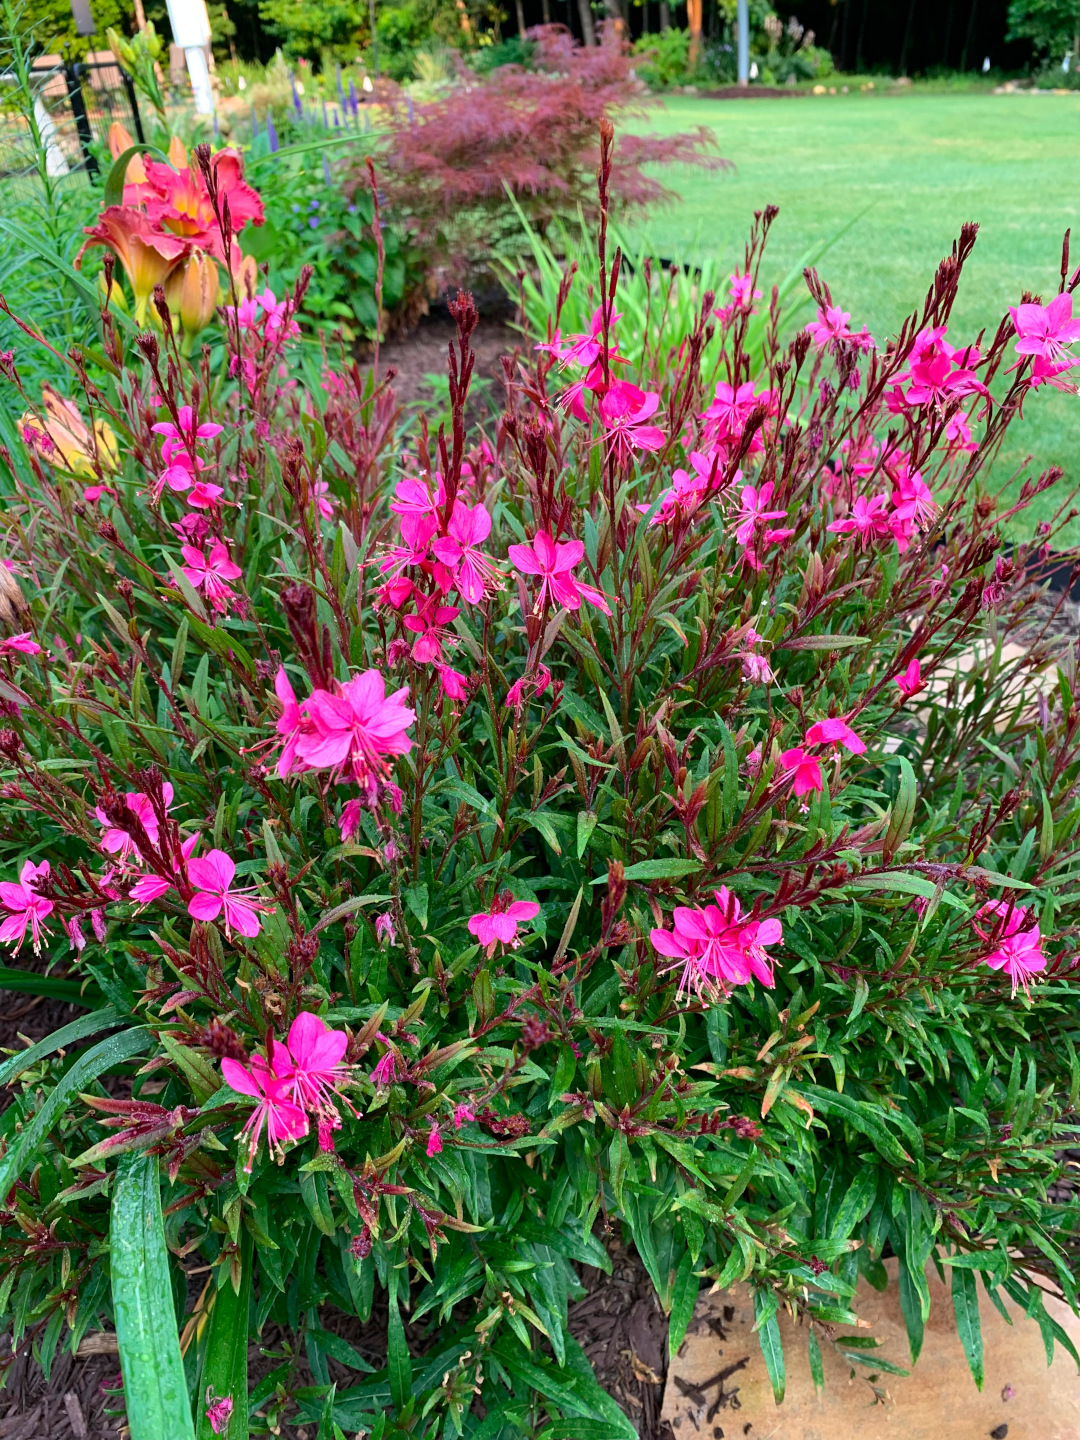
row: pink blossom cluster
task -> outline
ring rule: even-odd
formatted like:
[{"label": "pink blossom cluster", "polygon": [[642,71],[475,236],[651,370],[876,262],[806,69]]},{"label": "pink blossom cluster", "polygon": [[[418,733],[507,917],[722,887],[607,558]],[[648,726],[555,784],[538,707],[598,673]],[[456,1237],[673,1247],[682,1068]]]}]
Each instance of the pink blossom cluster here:
[{"label": "pink blossom cluster", "polygon": [[302,1011],[291,1024],[285,1043],[268,1036],[268,1057],[256,1054],[247,1066],[229,1057],[221,1060],[222,1076],[233,1090],[255,1099],[256,1105],[241,1133],[249,1138],[244,1170],[250,1172],[264,1127],[271,1154],[283,1161],[285,1144],[304,1138],[309,1131],[309,1115],[316,1120],[318,1143],[323,1151],[333,1151],[333,1132],[342,1126],[336,1102],[340,1099],[355,1116],[356,1111],[341,1093],[341,1086],[349,1079],[349,1070],[342,1062],[349,1041],[345,1032],[332,1030],[317,1015]]},{"label": "pink blossom cluster", "polygon": [[774,918],[760,920],[744,917],[739,900],[725,886],[713,892],[717,904],[702,908],[676,907],[673,913],[673,929],[658,928],[651,929],[650,938],[655,951],[673,961],[672,969],[682,966],[678,994],[693,995],[700,1001],[724,997],[734,986],[748,984],[753,977],[769,988],[774,986],[773,963],[766,949],[783,942],[782,922]]},{"label": "pink blossom cluster", "polygon": [[515,900],[510,892],[504,891],[496,895],[489,910],[473,914],[469,919],[467,928],[480,942],[489,957],[493,955],[497,947],[516,948],[520,943],[517,936],[519,926],[535,918],[541,912],[538,902]]},{"label": "pink blossom cluster", "polygon": [[196,509],[212,511],[224,493],[220,486],[199,478],[207,463],[200,452],[201,443],[214,438],[223,432],[223,426],[210,422],[200,422],[191,405],[178,407],[176,419],[156,423],[151,427],[153,432],[163,437],[161,456],[164,468],[158,474],[153,490],[154,499],[159,500],[165,488],[184,496],[187,504]]},{"label": "pink blossom cluster", "polygon": [[1014,997],[1019,986],[1028,994],[1032,977],[1046,968],[1047,960],[1042,948],[1042,936],[1033,912],[1029,907],[998,900],[981,905],[971,924],[980,938],[993,947],[984,958],[986,965],[995,970],[1002,970],[1010,978]]},{"label": "pink blossom cluster", "polygon": [[275,727],[281,748],[276,768],[279,778],[309,771],[328,770],[338,784],[356,783],[363,795],[345,804],[341,820],[342,839],[351,839],[359,827],[362,805],[374,806],[381,797],[388,798],[395,813],[401,813],[402,791],[390,781],[391,759],[410,752],[412,742],[407,732],[415,720],[415,712],[404,703],[408,697],[408,686],[387,695],[383,675],[373,668],[342,682],[335,682],[332,690],[317,687],[299,702],[283,666],[276,672],[275,691],[283,709]]},{"label": "pink blossom cluster", "polygon": [[[936,515],[938,507],[920,472],[911,469],[909,456],[895,451],[881,462],[881,470],[893,486],[890,494],[856,495],[847,514],[829,524],[827,528],[830,533],[857,535],[860,546],[867,548],[893,539],[901,553],[907,550],[913,539]],[[835,493],[837,484],[829,482],[828,489]],[[860,462],[856,461],[851,473],[856,474]],[[865,448],[860,454],[867,456]]]},{"label": "pink blossom cluster", "polygon": [[829,305],[818,309],[816,319],[805,328],[813,343],[820,348],[836,349],[842,342],[864,351],[874,349],[875,343],[865,326],[858,332],[852,332],[850,328],[851,315],[837,306]]},{"label": "pink blossom cluster", "polygon": [[[843,718],[832,718],[814,723],[807,729],[802,746],[790,748],[780,754],[779,761],[786,775],[793,777],[793,793],[798,799],[811,792],[821,792],[825,786],[819,758],[809,753],[810,749],[824,745],[843,746],[852,754],[866,753],[866,745]],[[760,768],[760,750],[757,763]]]},{"label": "pink blossom cluster", "polygon": [[563,367],[573,364],[586,372],[561,395],[559,403],[584,425],[590,422],[584,399],[586,392],[597,398],[596,409],[604,435],[605,452],[622,468],[627,468],[635,451],[653,452],[662,449],[666,438],[662,428],[651,422],[659,406],[660,397],[657,392],[643,390],[632,382],[614,377],[614,368],[628,363],[619,353],[613,325],[622,317],[614,312],[610,315],[605,346],[603,308],[598,306],[592,317],[589,331],[568,336],[564,342],[557,331],[552,340],[535,347],[553,355]]},{"label": "pink blossom cluster", "polygon": [[1032,387],[1048,382],[1058,388],[1066,388],[1060,377],[1080,362],[1066,347],[1080,340],[1080,317],[1072,317],[1072,293],[1056,295],[1048,304],[1029,303],[1009,308],[1018,339],[1014,350],[1022,359],[1032,358]]}]

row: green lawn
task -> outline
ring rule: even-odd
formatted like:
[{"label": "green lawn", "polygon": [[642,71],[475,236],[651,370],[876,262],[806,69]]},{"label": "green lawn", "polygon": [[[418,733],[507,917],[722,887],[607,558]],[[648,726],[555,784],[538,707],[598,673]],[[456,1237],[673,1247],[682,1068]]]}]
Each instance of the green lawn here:
[{"label": "green lawn", "polygon": [[[1008,304],[1017,302],[1025,286],[1048,297],[1056,289],[1062,233],[1074,227],[1074,266],[1080,258],[1080,95],[912,94],[731,101],[671,97],[653,123],[669,132],[703,124],[716,132],[721,152],[737,169],[712,175],[676,167],[663,178],[684,196],[684,203],[653,214],[638,230],[656,254],[688,261],[707,252],[735,265],[754,210],[770,202],[780,206],[765,270],[771,280],[783,274],[809,246],[873,201],[870,211],[828,252],[818,267],[856,326],[866,323],[881,340],[924,295],[935,266],[967,219],[981,223],[980,239],[968,268],[950,334],[954,340],[971,338],[983,326],[991,332]],[[1059,463],[1073,483],[1080,483],[1080,398],[1047,389],[1034,397],[995,473],[1005,478],[1031,454],[1036,467]],[[1040,516],[1055,507],[1049,495],[1040,506]]]}]

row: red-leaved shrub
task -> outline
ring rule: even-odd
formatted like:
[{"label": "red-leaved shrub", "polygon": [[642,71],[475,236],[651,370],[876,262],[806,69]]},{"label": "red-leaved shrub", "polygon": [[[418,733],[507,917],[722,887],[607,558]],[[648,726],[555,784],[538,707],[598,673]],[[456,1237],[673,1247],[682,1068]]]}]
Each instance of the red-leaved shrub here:
[{"label": "red-leaved shrub", "polygon": [[[532,30],[534,70],[505,65],[481,82],[474,77],[441,100],[412,109],[386,141],[383,170],[389,211],[408,224],[418,242],[443,250],[456,260],[484,258],[497,248],[505,227],[519,228],[506,203],[509,192],[541,233],[556,216],[595,218],[599,125],[615,111],[640,110],[650,102],[633,79],[627,50],[610,28],[599,47],[581,48],[562,26],[550,25]],[[715,137],[705,126],[691,132],[671,135],[625,133],[612,177],[612,194],[624,208],[642,208],[674,197],[644,166],[692,164],[714,169],[727,163],[715,154]],[[358,169],[354,184],[361,189],[367,181]]]}]

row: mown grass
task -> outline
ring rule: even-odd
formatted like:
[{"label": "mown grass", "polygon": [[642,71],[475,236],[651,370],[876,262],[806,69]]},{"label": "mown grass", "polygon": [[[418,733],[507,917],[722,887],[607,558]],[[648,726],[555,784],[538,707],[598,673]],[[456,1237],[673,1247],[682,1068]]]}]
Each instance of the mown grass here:
[{"label": "mown grass", "polygon": [[[1073,263],[1080,263],[1080,163],[1080,95],[890,94],[876,93],[768,100],[712,101],[680,96],[669,98],[651,122],[667,131],[703,124],[715,130],[721,151],[737,168],[710,174],[673,168],[664,179],[683,196],[683,203],[655,212],[634,232],[658,254],[687,262],[709,253],[735,265],[754,210],[772,202],[781,208],[769,245],[769,278],[783,274],[811,244],[869,205],[869,210],[828,252],[818,267],[856,326],[866,323],[879,340],[893,331],[924,294],[935,266],[967,219],[980,222],[980,236],[954,313],[953,338],[972,339],[983,326],[991,332],[1004,310],[1027,287],[1048,297],[1056,289],[1063,231],[1072,225],[1078,238]],[[1005,480],[1032,454],[1034,467],[1061,464],[1069,481],[1080,481],[1080,398],[1045,389],[1033,397],[996,465],[993,478]],[[1051,492],[1020,519],[1024,530],[1057,508]],[[1080,526],[1073,525],[1070,538],[1080,541]]]}]

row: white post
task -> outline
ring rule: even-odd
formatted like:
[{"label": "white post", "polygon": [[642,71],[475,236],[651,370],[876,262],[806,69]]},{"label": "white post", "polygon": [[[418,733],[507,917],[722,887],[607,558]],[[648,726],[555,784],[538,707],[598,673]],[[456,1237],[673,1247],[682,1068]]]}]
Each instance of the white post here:
[{"label": "white post", "polygon": [[57,130],[54,122],[40,95],[36,95],[34,101],[34,112],[40,136],[46,150],[46,171],[49,177],[60,177],[69,174],[69,168],[65,156],[57,141]]},{"label": "white post", "polygon": [[749,25],[747,0],[737,0],[737,67],[738,85],[747,86],[749,82]]},{"label": "white post", "polygon": [[184,50],[197,113],[203,115],[212,115],[215,109],[206,51],[211,39],[211,30],[204,0],[166,0],[174,42]]}]

